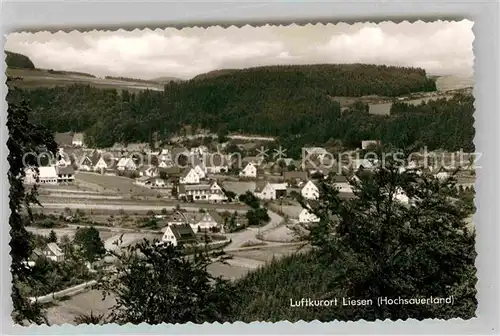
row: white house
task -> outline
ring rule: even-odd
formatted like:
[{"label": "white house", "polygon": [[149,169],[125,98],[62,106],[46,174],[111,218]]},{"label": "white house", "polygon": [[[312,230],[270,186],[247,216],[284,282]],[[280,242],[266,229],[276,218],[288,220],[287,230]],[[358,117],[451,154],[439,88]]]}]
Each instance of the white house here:
[{"label": "white house", "polygon": [[397,200],[405,204],[409,204],[410,203],[410,199],[409,198],[404,191],[400,188],[397,189],[394,195],[394,196]]},{"label": "white house", "polygon": [[276,199],[276,191],[273,186],[274,185],[266,181],[259,181],[256,183],[256,187],[254,191],[254,195],[259,198],[265,200],[272,200]]},{"label": "white house", "polygon": [[184,213],[180,211],[174,211],[174,213],[167,218],[167,222],[169,226],[173,225],[177,225],[184,224],[188,223],[188,220]]},{"label": "white house", "polygon": [[82,133],[76,133],[73,135],[72,144],[75,147],[82,147],[84,144],[83,140],[84,138],[84,134]]},{"label": "white house", "polygon": [[239,175],[240,177],[255,178],[257,177],[257,167],[251,162],[250,162],[240,171]]},{"label": "white house", "polygon": [[196,244],[196,236],[193,230],[189,224],[180,224],[178,225],[171,225],[166,227],[164,233],[162,237],[162,242],[167,244],[171,244],[175,246],[187,244]]},{"label": "white house", "polygon": [[227,196],[225,195],[224,191],[220,185],[215,181],[210,185],[210,193],[209,200],[212,201],[218,202],[219,201],[225,201],[227,200]]},{"label": "white house", "polygon": [[180,177],[179,182],[181,184],[196,184],[200,183],[200,177],[194,168],[187,168]]},{"label": "white house", "polygon": [[162,160],[158,165],[159,168],[169,168],[173,166],[173,164],[171,160]]},{"label": "white house", "polygon": [[126,170],[136,170],[137,168],[137,167],[132,158],[123,157],[122,159],[121,157],[117,164],[117,170],[125,171]]},{"label": "white house", "polygon": [[32,252],[36,255],[45,257],[56,262],[60,262],[64,261],[64,253],[60,247],[55,243],[49,243],[42,249],[36,249]]},{"label": "white house", "polygon": [[58,166],[57,168],[56,166],[56,171],[58,179],[58,183],[73,183],[75,178],[74,175],[74,170],[72,166]]},{"label": "white house", "polygon": [[97,162],[95,164],[93,168],[94,171],[99,171],[108,169],[108,166],[103,157],[101,156]]},{"label": "white house", "polygon": [[205,164],[207,173],[213,174],[217,174],[226,173],[229,171],[228,160],[223,156],[219,153],[215,153],[215,154],[205,156]]},{"label": "white house", "polygon": [[36,184],[37,182],[37,174],[35,170],[35,168],[26,168],[25,170],[25,174],[24,183],[29,185]]},{"label": "white house", "polygon": [[303,188],[301,190],[301,195],[306,199],[313,200],[318,198],[319,196],[319,190],[317,186],[310,180],[303,186]]},{"label": "white house", "polygon": [[221,226],[223,223],[222,219],[218,213],[214,211],[209,212],[201,213],[194,217],[190,224],[191,228],[196,232],[201,229],[202,230],[208,230],[215,227]]},{"label": "white house", "polygon": [[159,188],[163,188],[167,185],[166,184],[164,179],[156,177],[158,178],[153,178],[153,186]]},{"label": "white house", "polygon": [[155,177],[159,176],[159,170],[158,168],[153,166],[148,166],[150,167],[145,167],[140,169],[139,174],[141,176],[151,177]]},{"label": "white house", "polygon": [[353,189],[352,187],[349,183],[345,182],[341,182],[339,183],[335,183],[335,185],[339,190],[340,193],[353,193]]},{"label": "white house", "polygon": [[316,223],[320,221],[319,217],[312,213],[307,209],[304,209],[300,212],[299,217],[299,223]]},{"label": "white house", "polygon": [[366,149],[370,147],[371,146],[378,146],[380,145],[380,141],[376,140],[363,140],[361,144],[362,149]]},{"label": "white house", "polygon": [[196,155],[200,157],[204,155],[208,152],[208,147],[204,146],[198,146],[200,147],[195,147],[191,148],[189,153],[190,153],[191,156],[195,156]]},{"label": "white house", "polygon": [[198,164],[193,167],[193,168],[198,175],[200,179],[204,179],[206,176],[206,174],[204,166],[202,164]]},{"label": "white house", "polygon": [[25,171],[26,176],[24,180],[26,184],[33,184],[37,183],[42,184],[51,184],[55,185],[58,184],[58,175],[55,166],[43,166],[38,168],[38,174],[35,170],[35,168],[26,168]]},{"label": "white house", "polygon": [[201,201],[222,202],[227,200],[227,197],[221,187],[216,181],[211,184],[183,184],[179,185],[178,190],[178,197],[180,198],[184,197],[190,200],[197,201]]}]

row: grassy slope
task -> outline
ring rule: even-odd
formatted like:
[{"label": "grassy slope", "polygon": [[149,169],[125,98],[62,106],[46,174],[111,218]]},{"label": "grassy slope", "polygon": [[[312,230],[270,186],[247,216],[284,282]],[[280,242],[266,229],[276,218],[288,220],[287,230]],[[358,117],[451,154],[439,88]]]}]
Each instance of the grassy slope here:
[{"label": "grassy slope", "polygon": [[441,76],[436,79],[436,84],[438,91],[444,91],[460,89],[466,88],[474,86],[474,77],[461,77],[450,75],[447,76]]},{"label": "grassy slope", "polygon": [[164,89],[162,84],[129,80],[105,79],[97,78],[87,74],[81,74],[69,72],[62,72],[52,73],[48,70],[40,69],[7,69],[7,75],[13,77],[22,78],[22,80],[17,79],[12,83],[19,87],[26,88],[65,86],[75,84],[87,84],[99,88],[112,88],[120,90],[126,90],[135,91],[148,89],[158,91]]}]

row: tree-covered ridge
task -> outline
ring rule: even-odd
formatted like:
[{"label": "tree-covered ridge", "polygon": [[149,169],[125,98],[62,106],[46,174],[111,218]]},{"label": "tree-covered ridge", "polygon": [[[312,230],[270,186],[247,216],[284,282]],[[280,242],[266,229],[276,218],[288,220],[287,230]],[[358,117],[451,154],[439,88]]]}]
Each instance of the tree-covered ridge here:
[{"label": "tree-covered ridge", "polygon": [[8,68],[20,68],[31,69],[35,69],[35,67],[32,61],[26,56],[21,54],[8,51],[5,51],[6,57],[5,61],[7,65]]},{"label": "tree-covered ridge", "polygon": [[366,64],[316,64],[314,65],[282,65],[251,68],[236,70],[221,70],[214,73],[195,77],[202,80],[189,81],[181,84],[189,88],[203,87],[206,83],[215,84],[224,83],[229,86],[234,86],[241,91],[256,88],[267,90],[283,90],[283,86],[289,87],[290,90],[306,87],[334,96],[362,96],[366,95],[397,96],[414,92],[436,91],[435,81],[427,77],[425,70],[416,68]]},{"label": "tree-covered ridge", "polygon": [[[345,148],[358,148],[362,140],[379,139],[404,148],[421,144],[433,148],[473,150],[474,129],[473,124],[473,97],[459,95],[449,100],[432,101],[416,106],[400,103],[395,104],[390,116],[370,115],[366,106],[358,102],[342,113],[340,104],[330,97],[346,94],[398,94],[413,90],[434,89],[434,82],[427,79],[423,70],[369,65],[315,65],[311,66],[278,66],[240,70],[215,77],[168,84],[163,92],[147,91],[132,93],[80,85],[52,88],[40,88],[22,91],[23,98],[28,99],[33,110],[31,117],[34,122],[42,124],[55,132],[76,131],[86,133],[86,143],[91,146],[106,147],[116,142],[149,142],[155,132],[163,139],[180,133],[183,126],[190,125],[195,130],[200,128],[224,134],[228,132],[274,136],[289,150],[289,155],[298,155],[302,146],[323,144],[331,140],[341,140]],[[409,89],[410,83],[414,83],[413,89]]]}]

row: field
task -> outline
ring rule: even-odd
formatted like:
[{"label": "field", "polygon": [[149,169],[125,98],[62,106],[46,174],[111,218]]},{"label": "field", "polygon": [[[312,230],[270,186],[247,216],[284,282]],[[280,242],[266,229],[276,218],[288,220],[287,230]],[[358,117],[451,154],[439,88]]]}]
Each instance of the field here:
[{"label": "field", "polygon": [[255,185],[256,186],[255,182],[245,182],[229,181],[225,181],[224,180],[223,185],[225,189],[233,192],[239,195],[243,194],[247,191],[251,191],[252,193],[255,189]]},{"label": "field", "polygon": [[23,80],[14,80],[13,84],[19,87],[24,88],[49,87],[72,85],[73,84],[83,84],[105,89],[113,89],[133,91],[141,91],[146,90],[163,91],[163,85],[150,83],[129,81],[114,79],[106,79],[68,73],[51,73],[47,70],[37,69],[33,70],[29,69],[7,69],[7,75],[13,77],[19,77]]},{"label": "field", "polygon": [[[345,108],[357,101],[360,100],[369,105],[369,113],[376,115],[388,115],[390,111],[391,103],[392,98],[388,97],[372,96],[366,96],[364,97],[330,97],[331,99],[340,102],[341,107]],[[445,92],[451,90],[461,89],[474,86],[474,81],[472,77],[460,77],[451,75],[449,76],[442,76],[437,78],[436,82],[437,90],[440,92]],[[426,97],[404,101],[413,105],[419,104],[423,101],[427,101],[440,98],[448,98],[453,97],[450,95],[441,95],[437,96]]]},{"label": "field", "polygon": [[[381,115],[389,115],[391,106],[392,106],[392,103],[383,103],[379,104],[370,104],[369,107],[369,112],[370,114]],[[422,102],[427,102],[431,100],[434,100],[444,98],[448,99],[452,97],[452,95],[441,95],[439,96],[433,97],[429,97],[421,98],[410,100],[405,101],[405,103],[414,105],[418,105]]]},{"label": "field", "polygon": [[460,89],[474,86],[474,80],[473,76],[467,77],[461,77],[451,75],[447,76],[441,76],[436,80],[436,84],[438,91],[444,91]]},{"label": "field", "polygon": [[127,177],[103,175],[91,173],[78,172],[75,178],[84,182],[98,185],[105,189],[103,191],[108,191],[115,192],[122,195],[126,194],[136,196],[150,196],[155,197],[162,194],[157,191],[144,187],[136,185],[133,179],[127,178]]}]

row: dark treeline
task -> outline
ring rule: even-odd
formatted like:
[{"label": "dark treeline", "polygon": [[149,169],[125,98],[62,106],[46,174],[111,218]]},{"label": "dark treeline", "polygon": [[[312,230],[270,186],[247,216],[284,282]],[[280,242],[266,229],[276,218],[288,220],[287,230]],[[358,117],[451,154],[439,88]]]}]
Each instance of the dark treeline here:
[{"label": "dark treeline", "polygon": [[33,63],[27,56],[17,53],[6,51],[5,50],[6,57],[6,61],[5,59],[8,68],[14,68],[31,69],[35,69],[35,67]]},{"label": "dark treeline", "polygon": [[132,93],[80,85],[52,88],[41,88],[21,92],[33,109],[32,120],[45,126],[54,132],[83,131],[89,146],[107,147],[116,142],[149,142],[155,132],[162,138],[181,133],[182,127],[188,125],[218,133],[236,132],[276,136],[288,150],[288,155],[297,157],[302,146],[323,144],[331,140],[341,140],[345,148],[359,147],[361,140],[378,139],[403,148],[420,144],[433,148],[473,150],[473,99],[469,96],[457,96],[453,99],[430,102],[416,107],[399,103],[393,109],[390,116],[369,115],[365,105],[357,103],[342,113],[339,103],[331,99],[332,96],[360,96],[370,94],[394,96],[415,91],[427,91],[436,89],[434,82],[426,77],[424,71],[418,69],[363,65],[320,65],[316,66],[286,66],[257,68],[237,71],[210,78],[167,84],[163,92],[147,91]]}]

